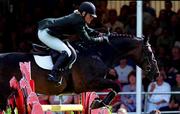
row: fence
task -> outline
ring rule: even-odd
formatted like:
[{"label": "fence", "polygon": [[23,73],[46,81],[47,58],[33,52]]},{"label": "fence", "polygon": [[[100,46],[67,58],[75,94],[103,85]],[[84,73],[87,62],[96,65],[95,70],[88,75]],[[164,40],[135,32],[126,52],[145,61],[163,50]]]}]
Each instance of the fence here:
[{"label": "fence", "polygon": [[[145,96],[144,99],[145,102],[143,103],[145,104],[143,108],[144,110],[145,108],[144,112],[141,113],[144,114],[149,114],[146,112],[146,108],[145,105],[146,107],[147,98],[148,94],[180,94],[180,91],[174,91],[172,92],[141,92],[141,94]],[[176,113],[176,114],[179,113],[180,114],[180,111],[161,111],[161,114],[164,114],[173,113],[171,114]],[[123,95],[132,94],[136,94],[136,92],[119,92],[118,95]],[[109,93],[107,92],[97,92],[98,95],[106,95]],[[128,112],[128,114],[138,114],[135,112]],[[116,114],[118,113],[114,113],[112,114]]]}]

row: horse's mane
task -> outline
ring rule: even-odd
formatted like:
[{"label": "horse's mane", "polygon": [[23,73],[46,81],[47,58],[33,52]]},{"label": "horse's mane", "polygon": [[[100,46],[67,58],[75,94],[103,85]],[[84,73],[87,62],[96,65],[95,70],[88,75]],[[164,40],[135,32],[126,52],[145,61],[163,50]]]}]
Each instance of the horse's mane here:
[{"label": "horse's mane", "polygon": [[110,39],[111,38],[124,38],[131,39],[135,38],[135,35],[131,34],[121,34],[114,32],[112,33],[111,33],[108,35]]},{"label": "horse's mane", "polygon": [[[126,53],[128,49],[132,48],[137,44],[134,41],[142,40],[142,38],[139,38],[134,35],[126,34],[110,33],[108,36],[110,43],[110,44],[106,42],[99,43],[93,42],[75,42],[73,45],[73,46],[78,52],[78,56],[82,56],[86,57],[91,56],[98,56],[104,61],[109,63],[107,64],[113,64],[112,60],[113,61],[114,61],[113,58],[115,58],[116,55],[113,53],[116,53],[114,49],[114,47],[121,47],[119,52],[123,54],[125,53]],[[123,57],[123,55],[122,54],[122,59]]]},{"label": "horse's mane", "polygon": [[114,32],[112,33],[111,33],[108,35],[109,39],[109,40],[114,39],[129,39],[133,40],[131,39],[138,40],[145,40],[145,42],[148,42],[148,38],[144,36],[140,37],[138,37],[132,34],[121,34]]}]

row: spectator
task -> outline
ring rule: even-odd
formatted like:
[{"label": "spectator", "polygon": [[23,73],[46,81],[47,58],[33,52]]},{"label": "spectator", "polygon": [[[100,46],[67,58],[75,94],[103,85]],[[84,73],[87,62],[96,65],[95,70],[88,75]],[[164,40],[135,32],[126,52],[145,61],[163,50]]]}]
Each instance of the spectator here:
[{"label": "spectator", "polygon": [[117,114],[128,114],[126,109],[121,107],[120,109],[119,107]]},{"label": "spectator", "polygon": [[150,78],[145,75],[144,71],[142,71],[142,84],[144,88],[144,91],[147,92],[148,90],[148,85],[152,82]]},{"label": "spectator", "polygon": [[135,15],[136,13],[136,1],[130,1],[129,4],[129,9],[130,13],[129,11],[130,15]]},{"label": "spectator", "polygon": [[145,27],[144,34],[148,36],[148,35],[152,36],[150,38],[150,43],[155,49],[156,47],[156,43],[157,39],[161,34],[163,29],[160,25],[160,23],[158,19],[159,18],[155,18],[151,21],[153,22],[146,28]]},{"label": "spectator", "polygon": [[180,9],[178,9],[177,14],[178,19],[180,19]]},{"label": "spectator", "polygon": [[108,19],[108,15],[109,17],[108,13],[107,4],[108,6],[108,1],[106,0],[98,0],[100,1],[96,1],[97,13],[97,15],[101,17],[102,24],[103,24],[107,23]]},{"label": "spectator", "polygon": [[166,50],[167,50],[166,47],[162,46],[158,46],[160,47],[157,47],[156,54],[157,57],[156,58],[159,66],[162,67],[166,68],[167,70],[168,65],[167,61],[170,60],[167,58],[169,58],[168,54]]},{"label": "spectator", "polygon": [[[122,108],[122,106],[126,108],[128,112],[135,112],[136,110],[136,95],[134,94],[125,94],[127,95],[122,95],[121,98],[121,104],[122,102],[121,106]],[[136,92],[136,72],[133,71],[129,73],[128,78],[128,85],[124,85],[122,89],[122,92]],[[144,87],[142,85],[142,91],[144,91]],[[143,99],[142,100],[143,102]]]},{"label": "spectator", "polygon": [[[170,102],[168,106],[167,106],[159,109],[162,111],[175,111],[179,110],[180,112],[180,94],[172,94]],[[172,92],[179,92],[180,90],[180,72],[176,73],[176,85],[172,87]]]},{"label": "spectator", "polygon": [[143,27],[145,28],[149,27],[152,23],[154,19],[154,17],[148,13],[147,12],[143,12]]},{"label": "spectator", "polygon": [[172,16],[176,14],[173,10],[172,12],[172,4],[171,0],[167,0],[163,3],[165,3],[165,9],[163,9],[165,12],[165,17],[167,21],[167,24],[170,25],[170,21]]},{"label": "spectator", "polygon": [[180,48],[178,46],[174,46],[171,50],[171,55],[169,60],[169,64],[167,74],[168,80],[172,86],[175,84],[175,75],[179,70],[180,72],[180,63],[179,65],[180,61]]},{"label": "spectator", "polygon": [[124,32],[123,28],[119,27],[116,27],[114,31],[115,32],[119,34],[123,34]]},{"label": "spectator", "polygon": [[160,10],[158,19],[160,23],[160,26],[161,28],[168,27],[167,21],[166,18],[166,14],[165,10]]},{"label": "spectator", "polygon": [[148,92],[153,92],[153,93],[149,94],[147,104],[147,112],[150,112],[154,110],[160,109],[162,107],[168,106],[169,101],[170,99],[170,95],[168,94],[152,94],[158,92],[171,92],[171,87],[168,83],[164,81],[165,75],[165,73],[161,71],[159,76],[157,78],[156,76],[156,81],[151,83],[150,84],[148,87]]},{"label": "spectator", "polygon": [[109,18],[107,23],[105,23],[105,27],[110,28],[111,32],[115,32],[115,29],[118,27],[122,29],[123,31],[124,27],[123,23],[122,23],[119,21],[118,20],[117,11],[115,9],[111,9],[110,11],[109,9]]},{"label": "spectator", "polygon": [[125,29],[125,33],[135,35],[136,33],[136,16],[134,15],[132,15],[128,17],[128,24],[125,26],[124,31]]},{"label": "spectator", "polygon": [[170,58],[172,58],[171,61],[171,67],[169,72],[175,72],[180,71],[180,63],[179,65],[180,61],[180,47],[176,46],[174,46],[171,50],[172,57]]},{"label": "spectator", "polygon": [[160,114],[162,113],[158,110],[154,110],[149,113],[150,114]]},{"label": "spectator", "polygon": [[148,25],[149,27],[151,23],[152,24],[153,19],[156,18],[155,8],[154,10],[150,5],[150,1],[146,1],[148,0],[144,1],[143,2],[143,25],[145,29]]},{"label": "spectator", "polygon": [[[157,47],[162,46],[166,47],[167,49],[171,49],[173,47],[174,41],[173,37],[170,35],[172,35],[168,27],[164,28],[163,28],[161,35],[157,38],[157,43],[156,41],[157,44],[156,45]],[[171,50],[167,50],[168,52]]]},{"label": "spectator", "polygon": [[[177,23],[179,28],[180,26],[180,7],[179,10],[177,12],[177,20],[178,22]],[[177,34],[176,38],[177,37],[176,41],[179,41],[180,35],[180,29],[176,30],[177,31],[176,34],[177,32],[176,36]]]},{"label": "spectator", "polygon": [[180,20],[177,19],[179,19],[178,16],[179,15],[173,15],[170,20],[170,24],[169,28],[170,26],[170,31],[172,35],[174,42],[173,43],[176,41],[178,41],[180,32]]},{"label": "spectator", "polygon": [[123,5],[120,10],[120,15],[118,16],[118,20],[124,24],[124,27],[128,22],[127,21],[129,16],[130,10],[128,5]]},{"label": "spectator", "polygon": [[145,0],[144,2],[143,0],[143,11],[148,13],[155,18],[156,16],[156,12],[154,8],[152,8],[149,0]]},{"label": "spectator", "polygon": [[120,83],[124,85],[128,83],[128,76],[130,72],[134,70],[133,67],[127,64],[128,60],[125,58],[124,58],[119,61],[119,65],[114,68],[118,76],[118,81],[119,79]]},{"label": "spectator", "polygon": [[49,99],[50,103],[51,104],[63,104],[68,98],[69,97],[65,95],[59,96],[52,95],[52,97],[51,95]]}]

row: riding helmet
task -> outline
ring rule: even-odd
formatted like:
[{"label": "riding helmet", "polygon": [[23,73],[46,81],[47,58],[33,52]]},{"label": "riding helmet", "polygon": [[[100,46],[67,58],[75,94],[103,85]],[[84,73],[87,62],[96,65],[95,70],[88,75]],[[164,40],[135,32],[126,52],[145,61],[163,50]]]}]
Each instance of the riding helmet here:
[{"label": "riding helmet", "polygon": [[91,14],[93,17],[97,17],[96,12],[96,8],[94,4],[90,2],[85,2],[81,3],[81,5],[79,7],[80,14],[81,13],[84,11],[87,13]]}]

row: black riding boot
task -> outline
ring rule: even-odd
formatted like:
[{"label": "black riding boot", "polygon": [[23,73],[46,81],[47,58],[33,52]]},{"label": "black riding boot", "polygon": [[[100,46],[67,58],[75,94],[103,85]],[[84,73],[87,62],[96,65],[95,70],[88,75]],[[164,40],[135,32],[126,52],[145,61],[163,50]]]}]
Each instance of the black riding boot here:
[{"label": "black riding boot", "polygon": [[64,50],[58,58],[55,64],[54,65],[52,70],[50,74],[48,74],[49,78],[48,76],[48,80],[53,81],[57,83],[59,82],[59,78],[58,73],[59,70],[62,66],[65,60],[68,56],[67,52],[65,51]]}]

